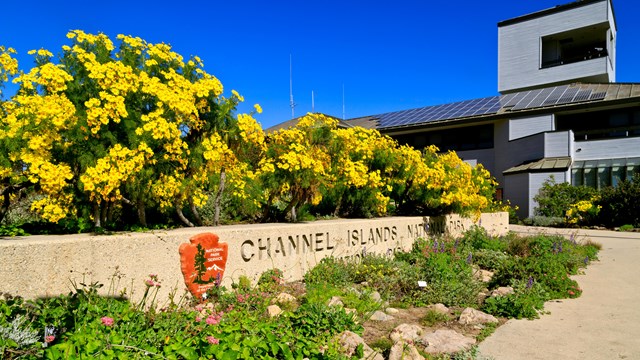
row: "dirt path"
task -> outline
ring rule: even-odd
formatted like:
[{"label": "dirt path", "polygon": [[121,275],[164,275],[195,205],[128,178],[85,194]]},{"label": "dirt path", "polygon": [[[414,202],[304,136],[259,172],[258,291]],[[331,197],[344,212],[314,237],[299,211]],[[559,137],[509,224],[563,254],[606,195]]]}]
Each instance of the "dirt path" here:
[{"label": "dirt path", "polygon": [[[586,230],[579,232],[579,239],[589,238],[603,245],[603,249],[599,254],[600,261],[592,263],[584,273],[575,278],[584,291],[580,298],[547,303],[544,308],[551,313],[533,321],[525,320],[510,320],[479,346],[481,354],[498,360],[537,359],[569,359],[591,360],[640,359],[640,233],[628,233]],[[545,229],[546,233],[560,232],[568,234],[576,231],[565,230]],[[512,226],[511,230],[518,232],[535,230],[529,228]]]}]

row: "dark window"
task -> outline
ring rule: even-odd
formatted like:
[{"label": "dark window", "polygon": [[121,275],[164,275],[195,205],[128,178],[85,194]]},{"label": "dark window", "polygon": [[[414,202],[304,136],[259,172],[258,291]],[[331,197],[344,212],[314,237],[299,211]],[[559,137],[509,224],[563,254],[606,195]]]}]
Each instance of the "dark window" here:
[{"label": "dark window", "polygon": [[640,136],[640,110],[636,108],[614,111],[609,111],[589,112],[567,115],[557,115],[557,130],[561,131],[572,130],[574,133],[575,141],[579,141]]},{"label": "dark window", "polygon": [[441,130],[396,136],[392,136],[401,144],[407,144],[419,150],[431,145],[436,145],[442,151],[449,151],[447,150],[460,151],[486,149],[494,148],[494,135],[493,124],[460,128]]},{"label": "dark window", "polygon": [[606,39],[607,29],[606,25],[583,28],[561,33],[542,37],[541,42],[541,68],[545,68],[578,62],[606,56],[608,55]]}]

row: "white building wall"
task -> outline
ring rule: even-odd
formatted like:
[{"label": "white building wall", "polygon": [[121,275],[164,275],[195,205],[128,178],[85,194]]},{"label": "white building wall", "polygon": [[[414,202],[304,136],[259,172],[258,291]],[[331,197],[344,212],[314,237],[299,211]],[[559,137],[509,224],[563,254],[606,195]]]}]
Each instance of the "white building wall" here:
[{"label": "white building wall", "polygon": [[500,26],[498,30],[498,92],[507,92],[524,88],[569,81],[569,80],[608,74],[608,78],[601,81],[615,81],[615,73],[607,73],[610,68],[607,57],[593,59],[585,61],[543,69],[540,68],[541,44],[541,37],[589,26],[609,22],[612,29],[612,33],[615,41],[615,27],[611,9],[607,0],[512,24]]},{"label": "white building wall", "polygon": [[581,141],[575,143],[575,151],[574,160],[592,160],[617,158],[636,157],[640,157],[640,138],[636,137],[632,138],[627,138],[589,141]]},{"label": "white building wall", "polygon": [[573,131],[560,131],[558,132],[549,132],[544,134],[545,141],[544,150],[544,158],[555,157],[564,157],[572,155],[572,151]]},{"label": "white building wall", "polygon": [[516,118],[509,120],[509,139],[510,141],[547,131],[554,131],[554,118],[553,114],[546,114],[537,116]]}]

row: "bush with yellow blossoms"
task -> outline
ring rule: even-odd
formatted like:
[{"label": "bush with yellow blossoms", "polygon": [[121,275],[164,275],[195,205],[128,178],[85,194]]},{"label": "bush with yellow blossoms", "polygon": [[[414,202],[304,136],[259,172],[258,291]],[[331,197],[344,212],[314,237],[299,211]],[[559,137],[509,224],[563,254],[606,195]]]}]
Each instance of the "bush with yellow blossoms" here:
[{"label": "bush with yellow blossoms", "polygon": [[[52,53],[44,49],[31,51],[37,65],[28,71],[18,71],[12,49],[0,48],[0,81],[14,76],[13,82],[20,86],[16,95],[3,103],[0,115],[0,142],[3,146],[0,161],[4,195],[31,187],[43,197],[31,205],[45,220],[56,222],[66,216],[90,218],[98,228],[116,215],[125,220],[130,212],[145,227],[147,209],[175,212],[184,223],[191,224],[182,211],[190,207],[197,219],[197,207],[203,204],[219,183],[221,164],[234,165],[235,153],[229,149],[239,139],[234,112],[240,97],[235,92],[229,99],[222,96],[223,88],[218,79],[204,71],[203,62],[196,55],[186,60],[165,43],[153,44],[136,37],[118,35],[115,43],[104,34],[89,34],[74,29],[67,34],[70,44],[64,45],[56,64]],[[245,175],[239,174],[239,184]]]},{"label": "bush with yellow blossoms", "polygon": [[103,34],[89,34],[74,29],[67,34],[69,42],[56,56],[47,49],[32,50],[36,66],[21,72],[11,48],[0,47],[0,83],[11,80],[19,86],[18,92],[8,100],[0,102],[0,177],[2,201],[0,219],[5,215],[11,202],[32,194],[31,209],[43,219],[52,222],[74,219],[92,223],[94,227],[126,228],[134,223],[147,227],[149,223],[167,225],[176,219],[185,225],[218,224],[222,221],[296,221],[300,212],[339,216],[382,216],[390,214],[439,214],[448,212],[473,213],[491,207],[495,184],[486,170],[466,164],[453,153],[439,154],[434,146],[421,151],[402,145],[375,130],[338,127],[338,119],[318,114],[303,116],[294,127],[266,134],[253,116],[263,110],[257,104],[252,114],[235,114],[237,105],[245,99],[235,90],[226,98],[220,81],[205,71],[202,61],[196,56],[186,59],[167,44],[153,44],[137,37],[118,35],[115,41]]},{"label": "bush with yellow blossoms", "polygon": [[596,219],[602,207],[593,203],[599,200],[596,196],[590,200],[584,200],[570,205],[569,209],[566,211],[565,218],[565,223],[572,225],[581,225],[593,223],[593,220]]}]

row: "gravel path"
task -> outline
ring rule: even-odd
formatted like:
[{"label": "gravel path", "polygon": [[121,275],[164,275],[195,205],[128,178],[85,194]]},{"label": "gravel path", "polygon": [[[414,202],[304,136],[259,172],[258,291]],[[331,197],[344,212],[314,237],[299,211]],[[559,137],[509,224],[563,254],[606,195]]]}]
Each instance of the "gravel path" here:
[{"label": "gravel path", "polygon": [[[640,359],[640,233],[627,233],[608,231],[582,230],[577,234],[580,241],[588,238],[603,245],[598,262],[593,262],[583,274],[575,277],[584,292],[580,298],[549,302],[545,304],[545,310],[551,312],[534,321],[524,320],[510,320],[479,346],[480,354],[497,360],[540,359],[568,360],[572,359],[591,360]],[[541,231],[538,229],[511,225],[511,230],[516,232]],[[575,233],[575,230],[542,229],[541,232],[552,233],[559,232],[565,234]]]}]

